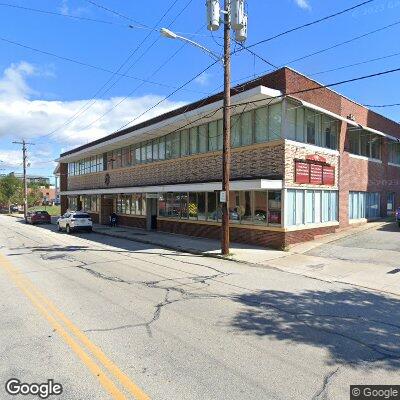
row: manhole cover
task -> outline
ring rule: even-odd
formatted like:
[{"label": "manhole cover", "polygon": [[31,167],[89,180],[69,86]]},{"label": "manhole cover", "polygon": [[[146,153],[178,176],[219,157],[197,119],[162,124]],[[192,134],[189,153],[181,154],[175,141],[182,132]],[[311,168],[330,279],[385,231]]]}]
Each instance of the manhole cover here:
[{"label": "manhole cover", "polygon": [[395,268],[397,269],[394,269],[388,272],[387,274],[395,274],[400,272],[400,268]]}]

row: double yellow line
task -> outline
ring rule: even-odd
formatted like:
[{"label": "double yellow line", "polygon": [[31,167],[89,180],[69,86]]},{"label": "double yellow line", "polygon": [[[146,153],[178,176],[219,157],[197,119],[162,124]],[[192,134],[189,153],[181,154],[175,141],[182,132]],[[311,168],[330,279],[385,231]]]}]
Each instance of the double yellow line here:
[{"label": "double yellow line", "polygon": [[[61,337],[69,347],[80,359],[98,380],[102,386],[110,395],[112,399],[123,400],[133,398],[137,400],[151,400],[148,396],[102,352],[100,348],[91,342],[87,336],[71,321],[47,298],[39,291],[32,282],[28,279],[4,256],[0,253],[0,265],[7,273],[10,278],[14,283],[26,296],[33,305]],[[112,380],[104,371],[105,368],[113,378]],[[117,384],[123,387],[124,392],[117,387]]]}]

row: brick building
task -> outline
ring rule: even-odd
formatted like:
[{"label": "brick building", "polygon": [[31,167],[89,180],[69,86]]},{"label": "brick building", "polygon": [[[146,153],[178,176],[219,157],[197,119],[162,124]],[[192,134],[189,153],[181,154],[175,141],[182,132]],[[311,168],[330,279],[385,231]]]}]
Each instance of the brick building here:
[{"label": "brick building", "polygon": [[[231,223],[231,241],[279,247],[312,239],[317,235],[333,232],[339,228],[383,217],[400,205],[400,125],[348,99],[289,68],[283,68],[232,89],[232,115],[231,142],[232,147],[231,188],[229,207]],[[221,188],[222,164],[222,94],[219,93],[64,153],[59,158],[59,166],[62,212],[77,208],[91,212],[94,222],[107,223],[111,212],[119,214],[119,224],[176,233],[215,238],[219,238],[221,215],[218,192]]]}]

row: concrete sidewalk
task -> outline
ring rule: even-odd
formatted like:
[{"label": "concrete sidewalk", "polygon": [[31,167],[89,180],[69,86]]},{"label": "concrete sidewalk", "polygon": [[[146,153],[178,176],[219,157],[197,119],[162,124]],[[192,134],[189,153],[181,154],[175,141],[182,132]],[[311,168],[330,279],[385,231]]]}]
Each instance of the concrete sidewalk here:
[{"label": "concrete sidewalk", "polygon": [[[398,252],[383,251],[379,258],[380,262],[370,262],[360,259],[360,261],[348,260],[332,257],[317,256],[310,254],[315,249],[328,244],[333,244],[341,239],[371,230],[378,229],[388,224],[387,222],[375,222],[319,238],[312,242],[304,243],[294,246],[288,251],[282,251],[235,243],[231,243],[231,255],[227,258],[233,261],[245,263],[252,267],[268,269],[272,268],[288,273],[307,277],[327,282],[338,282],[388,293],[400,296],[400,273],[398,276],[391,273],[398,258]],[[158,232],[151,232],[128,227],[120,227],[112,228],[99,225],[94,225],[94,231],[102,234],[154,245],[178,251],[187,252],[212,257],[220,257],[220,243],[216,240],[201,238],[196,238],[182,235]],[[368,249],[361,252],[368,253]]]}]

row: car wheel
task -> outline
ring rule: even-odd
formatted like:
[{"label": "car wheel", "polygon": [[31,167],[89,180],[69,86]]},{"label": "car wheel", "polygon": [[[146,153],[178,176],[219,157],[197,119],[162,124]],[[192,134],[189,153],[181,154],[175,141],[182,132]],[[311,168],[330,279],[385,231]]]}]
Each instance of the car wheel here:
[{"label": "car wheel", "polygon": [[92,228],[91,227],[87,229],[87,232],[90,232],[88,233],[92,232]]},{"label": "car wheel", "polygon": [[69,225],[66,225],[66,233],[69,234],[71,233],[71,230]]},{"label": "car wheel", "polygon": [[62,229],[59,224],[57,224],[58,228],[58,232],[61,232],[62,230]]}]

